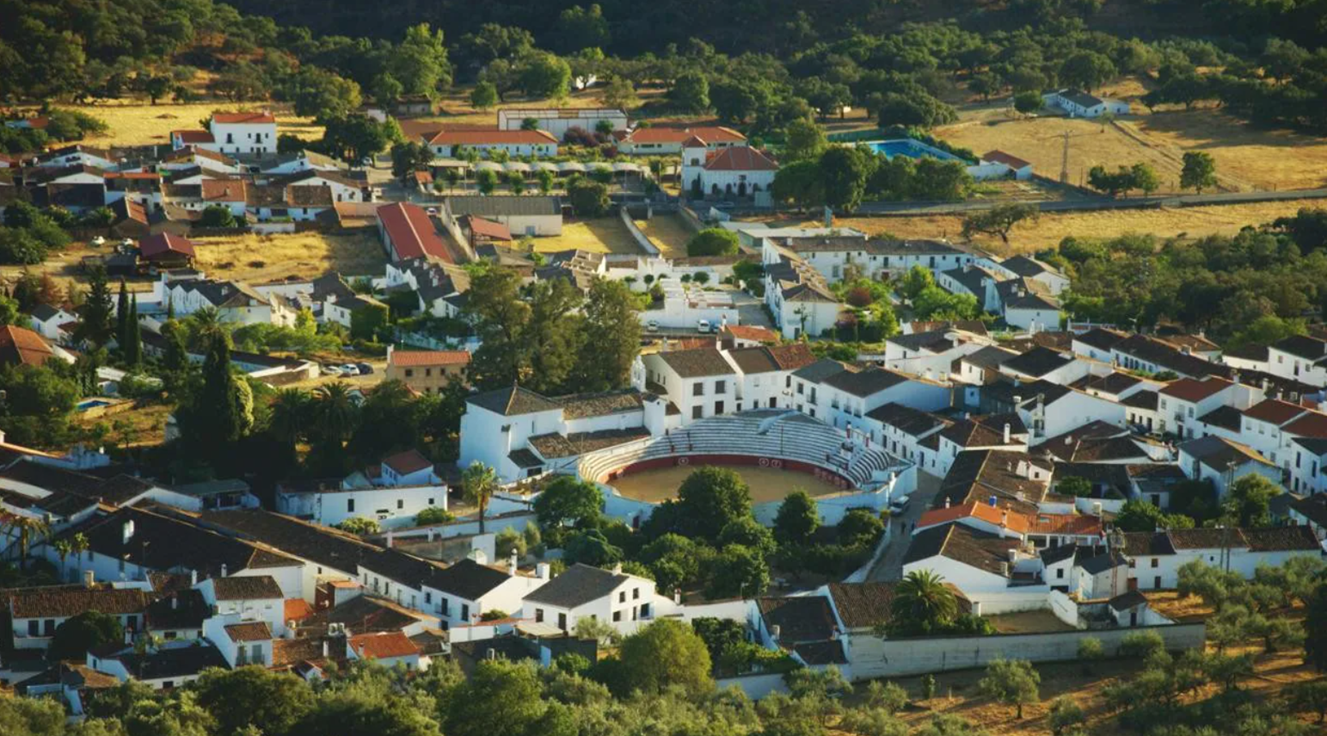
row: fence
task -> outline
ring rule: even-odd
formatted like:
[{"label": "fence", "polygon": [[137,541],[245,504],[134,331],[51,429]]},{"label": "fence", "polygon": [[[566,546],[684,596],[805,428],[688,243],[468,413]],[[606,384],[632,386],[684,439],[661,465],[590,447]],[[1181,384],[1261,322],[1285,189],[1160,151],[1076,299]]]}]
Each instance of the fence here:
[{"label": "fence", "polygon": [[1168,650],[1201,649],[1205,642],[1205,622],[1104,630],[960,637],[885,639],[869,635],[852,636],[850,640],[850,657],[853,679],[903,676],[981,667],[998,658],[1021,659],[1035,662],[1076,660],[1080,641],[1087,638],[1099,639],[1108,655],[1118,655],[1125,636],[1142,631],[1153,631],[1162,636]]}]

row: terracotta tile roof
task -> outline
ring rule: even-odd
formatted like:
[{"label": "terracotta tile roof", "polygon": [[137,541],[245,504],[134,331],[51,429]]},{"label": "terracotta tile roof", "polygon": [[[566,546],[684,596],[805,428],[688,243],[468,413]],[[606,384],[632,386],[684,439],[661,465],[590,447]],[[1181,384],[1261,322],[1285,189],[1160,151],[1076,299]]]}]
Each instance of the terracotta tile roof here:
[{"label": "terracotta tile roof", "polygon": [[954,522],[966,518],[974,518],[996,526],[1004,526],[1020,534],[1026,534],[1031,528],[1029,517],[1009,508],[998,508],[985,503],[972,502],[956,505],[952,505],[948,508],[932,509],[924,512],[917,523],[917,528],[922,529]]},{"label": "terracotta tile roof", "polygon": [[219,577],[213,579],[216,600],[251,600],[284,598],[281,590],[275,579],[268,575],[256,576],[241,576]]},{"label": "terracotta tile roof", "polygon": [[0,604],[7,608],[12,606],[14,618],[33,618],[38,617],[61,618],[70,617],[92,610],[114,615],[143,613],[149,602],[147,593],[138,589],[88,588],[79,585],[48,586],[0,591]]},{"label": "terracotta tile roof", "polygon": [[201,183],[201,197],[204,201],[219,202],[247,202],[249,198],[247,182],[243,180],[227,179],[204,179]]},{"label": "terracotta tile roof", "polygon": [[1249,418],[1279,426],[1305,412],[1306,408],[1277,399],[1270,398],[1250,407],[1243,412],[1244,416]]},{"label": "terracotta tile roof", "polygon": [[233,641],[238,642],[270,640],[273,638],[271,629],[266,622],[247,622],[229,625],[224,627],[227,633]]},{"label": "terracotta tile roof", "polygon": [[660,359],[682,378],[732,375],[735,371],[719,350],[711,348],[701,348],[699,349],[670,351],[657,354]]},{"label": "terracotta tile roof", "polygon": [[196,255],[193,243],[186,238],[168,233],[160,233],[143,238],[139,243],[140,252],[143,257],[150,260],[170,253],[187,256],[192,259]]},{"label": "terracotta tile roof", "polygon": [[486,145],[539,145],[556,144],[558,139],[546,130],[501,130],[497,129],[481,130],[468,129],[464,130],[443,128],[427,140],[430,145],[444,145],[448,146],[465,145],[481,146]]},{"label": "terracotta tile roof", "polygon": [[738,339],[761,341],[762,342],[778,342],[778,333],[768,328],[748,325],[726,325],[721,334],[728,335]]},{"label": "terracotta tile roof", "polygon": [[212,117],[213,122],[225,124],[274,124],[276,121],[274,115],[266,111],[261,112],[221,113],[214,113]]},{"label": "terracotta tile roof", "polygon": [[465,215],[460,218],[462,226],[471,231],[472,235],[496,240],[511,241],[513,238],[510,230],[506,225],[473,215]]},{"label": "terracotta tile roof", "polygon": [[454,259],[439,235],[432,221],[423,209],[413,204],[399,202],[378,208],[376,212],[379,222],[388,235],[397,260],[427,256],[435,257],[452,264]]},{"label": "terracotta tile roof", "polygon": [[774,171],[778,170],[778,164],[762,152],[747,146],[735,146],[722,149],[707,161],[703,168],[709,171]]},{"label": "terracotta tile roof", "polygon": [[538,412],[558,410],[560,406],[542,395],[519,386],[513,386],[474,395],[468,398],[467,402],[496,413],[508,416]]},{"label": "terracotta tile roof", "polygon": [[1086,535],[1100,535],[1102,531],[1102,521],[1100,517],[1081,514],[1048,514],[1040,513],[1029,517],[1029,532],[1033,534]]},{"label": "terracotta tile roof", "polygon": [[464,350],[429,351],[419,350],[393,350],[390,363],[396,366],[408,367],[421,366],[445,366],[468,365],[472,359],[470,353]]},{"label": "terracotta tile roof", "polygon": [[418,450],[412,449],[396,454],[384,459],[381,463],[402,475],[407,475],[433,466],[433,462],[423,456]]},{"label": "terracotta tile roof", "polygon": [[12,325],[0,326],[0,365],[27,365],[40,366],[55,355],[52,347],[37,333],[28,329]]},{"label": "terracotta tile roof", "polygon": [[359,634],[350,637],[350,646],[360,657],[378,659],[410,656],[419,654],[419,647],[407,636],[402,631]]},{"label": "terracotta tile roof", "polygon": [[178,138],[182,143],[187,144],[214,143],[216,138],[208,131],[204,130],[176,130],[171,132],[172,138]]},{"label": "terracotta tile roof", "polygon": [[1230,381],[1216,376],[1208,376],[1201,380],[1190,378],[1182,378],[1172,382],[1158,392],[1163,395],[1174,397],[1187,402],[1197,402],[1207,398],[1234,384]]},{"label": "terracotta tile roof", "polygon": [[999,150],[992,150],[982,155],[981,160],[988,161],[1004,164],[1014,169],[1021,169],[1032,165],[1028,162]]},{"label": "terracotta tile roof", "polygon": [[737,143],[746,141],[746,137],[736,130],[721,126],[674,127],[667,126],[653,126],[634,130],[623,136],[626,142],[636,144],[685,143],[694,137],[700,139],[702,145],[708,143]]},{"label": "terracotta tile roof", "polygon": [[886,623],[890,618],[896,583],[887,582],[866,582],[862,583],[829,583],[828,590],[840,620],[846,628],[867,628]]},{"label": "terracotta tile roof", "polygon": [[1283,427],[1283,431],[1289,434],[1303,436],[1322,438],[1327,438],[1327,414],[1314,411],[1306,411],[1304,415],[1299,417]]}]

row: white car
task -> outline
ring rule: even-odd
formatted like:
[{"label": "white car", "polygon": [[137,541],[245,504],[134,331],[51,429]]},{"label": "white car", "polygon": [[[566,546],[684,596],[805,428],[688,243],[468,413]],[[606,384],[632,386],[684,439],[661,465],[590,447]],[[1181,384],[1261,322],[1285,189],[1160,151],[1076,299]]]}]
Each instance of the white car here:
[{"label": "white car", "polygon": [[697,322],[697,331],[702,334],[706,334],[711,332],[711,326],[710,321],[702,319]]},{"label": "white car", "polygon": [[100,236],[96,236],[90,241],[92,245],[96,247],[100,247],[104,245],[106,241],[104,237]]},{"label": "white car", "polygon": [[357,365],[348,363],[341,366],[340,367],[341,374],[347,376],[356,376],[360,375],[360,370]]},{"label": "white car", "polygon": [[659,332],[660,326],[657,320],[649,320],[646,325],[647,331],[653,333]]},{"label": "white car", "polygon": [[339,376],[343,374],[342,367],[328,364],[321,367],[321,373],[326,376]]},{"label": "white car", "polygon": [[438,208],[434,207],[426,207],[426,213],[430,216],[438,216],[439,212]]},{"label": "white car", "polygon": [[905,495],[891,501],[890,509],[891,515],[896,515],[901,514],[906,511],[910,502],[909,496]]}]

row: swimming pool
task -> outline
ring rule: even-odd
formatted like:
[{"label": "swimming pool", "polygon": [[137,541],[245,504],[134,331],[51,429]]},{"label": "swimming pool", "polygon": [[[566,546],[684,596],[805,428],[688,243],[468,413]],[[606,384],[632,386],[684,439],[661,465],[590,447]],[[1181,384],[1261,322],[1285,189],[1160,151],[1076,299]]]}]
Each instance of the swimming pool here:
[{"label": "swimming pool", "polygon": [[99,407],[109,406],[111,402],[99,399],[87,399],[76,404],[76,411],[85,411]]},{"label": "swimming pool", "polygon": [[891,159],[900,155],[915,159],[930,156],[942,161],[955,160],[962,160],[954,155],[916,140],[908,138],[867,142],[863,144],[878,154],[882,154]]}]

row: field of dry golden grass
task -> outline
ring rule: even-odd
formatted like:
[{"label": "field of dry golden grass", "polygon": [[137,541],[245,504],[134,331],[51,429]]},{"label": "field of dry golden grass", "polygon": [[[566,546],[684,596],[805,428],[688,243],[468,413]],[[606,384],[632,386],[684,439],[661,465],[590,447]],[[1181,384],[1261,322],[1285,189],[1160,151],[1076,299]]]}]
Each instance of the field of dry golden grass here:
[{"label": "field of dry golden grass", "polygon": [[198,129],[202,127],[201,121],[215,111],[251,111],[268,109],[277,115],[279,134],[292,134],[308,140],[321,139],[322,127],[313,124],[311,119],[295,117],[287,105],[275,103],[227,103],[222,101],[201,103],[175,104],[160,103],[154,106],[142,101],[126,100],[79,106],[63,106],[89,114],[106,122],[110,129],[107,134],[89,137],[85,142],[95,146],[128,146],[169,144],[170,131],[180,129]]},{"label": "field of dry golden grass", "polygon": [[291,234],[263,235],[248,234],[223,237],[194,238],[197,254],[197,267],[211,278],[241,280],[253,284],[268,282],[292,276],[305,279],[317,277],[334,270],[348,277],[366,275],[381,276],[386,254],[371,228],[348,234],[329,234],[314,232]]},{"label": "field of dry golden grass", "polygon": [[657,215],[649,220],[638,220],[634,222],[660,250],[664,258],[686,257],[686,244],[697,232],[690,227],[677,215]]},{"label": "field of dry golden grass", "polygon": [[[978,236],[973,242],[1000,255],[1026,253],[1055,246],[1066,237],[1093,238],[1109,238],[1131,233],[1152,234],[1162,238],[1181,236],[1198,237],[1217,234],[1232,235],[1245,226],[1265,224],[1278,217],[1292,215],[1302,208],[1325,208],[1327,204],[1325,200],[1289,200],[1291,201],[1180,208],[1088,212],[1046,213],[1035,222],[1019,224],[1012,233],[1010,244],[1006,247],[997,236]],[[925,215],[912,217],[848,217],[835,219],[836,225],[855,228],[872,235],[887,234],[901,238],[944,238],[960,242],[963,217],[956,215]],[[819,221],[779,221],[788,224],[798,222],[805,226],[818,226]]]}]

